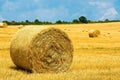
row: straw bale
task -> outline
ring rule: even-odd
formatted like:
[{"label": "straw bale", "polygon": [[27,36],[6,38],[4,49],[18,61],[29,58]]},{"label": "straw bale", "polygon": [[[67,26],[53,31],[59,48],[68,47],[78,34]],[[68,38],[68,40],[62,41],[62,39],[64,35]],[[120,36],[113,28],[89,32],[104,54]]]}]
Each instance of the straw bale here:
[{"label": "straw bale", "polygon": [[25,27],[19,30],[14,36],[11,42],[10,49],[10,53],[12,60],[14,63],[16,65],[21,68],[32,71],[32,72],[43,73],[55,72],[56,73],[60,72],[64,72],[68,70],[69,69],[73,59],[73,46],[70,39],[69,38],[67,34],[59,29],[47,27],[41,26],[43,27],[38,26],[40,27],[30,26],[32,27]]},{"label": "straw bale", "polygon": [[100,31],[99,30],[95,30],[93,29],[89,31],[89,37],[93,38],[94,37],[98,37],[100,35]]},{"label": "straw bale", "polygon": [[3,22],[1,23],[0,24],[0,28],[7,28],[7,23]]}]

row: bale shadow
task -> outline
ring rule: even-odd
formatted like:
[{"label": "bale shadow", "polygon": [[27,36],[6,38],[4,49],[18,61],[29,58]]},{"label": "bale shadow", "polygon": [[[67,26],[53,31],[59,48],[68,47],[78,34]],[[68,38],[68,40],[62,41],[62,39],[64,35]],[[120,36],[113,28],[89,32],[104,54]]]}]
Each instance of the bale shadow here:
[{"label": "bale shadow", "polygon": [[9,68],[17,71],[20,71],[27,74],[31,74],[33,72],[29,70],[27,70],[16,66],[12,66]]}]

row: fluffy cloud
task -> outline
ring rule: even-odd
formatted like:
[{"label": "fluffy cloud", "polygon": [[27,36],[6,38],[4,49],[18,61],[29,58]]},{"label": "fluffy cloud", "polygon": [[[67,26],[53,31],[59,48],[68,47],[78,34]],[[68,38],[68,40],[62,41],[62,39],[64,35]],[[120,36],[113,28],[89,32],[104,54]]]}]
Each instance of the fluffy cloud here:
[{"label": "fluffy cloud", "polygon": [[103,15],[100,19],[100,20],[109,19],[115,19],[118,15],[118,13],[115,8],[111,7],[113,8],[109,8]]},{"label": "fluffy cloud", "polygon": [[[119,15],[117,11],[115,8],[116,5],[114,5],[114,2],[111,0],[110,1],[107,1],[107,0],[106,1],[102,1],[102,0],[101,1],[89,2],[89,5],[95,9],[93,11],[95,11],[96,13],[95,15],[96,15],[96,17],[98,20],[105,20],[105,19],[119,19],[117,18]],[[95,10],[96,10],[96,11]]]},{"label": "fluffy cloud", "polygon": [[110,5],[110,3],[106,2],[101,2],[97,1],[95,2],[89,2],[90,5],[100,7],[106,7]]}]

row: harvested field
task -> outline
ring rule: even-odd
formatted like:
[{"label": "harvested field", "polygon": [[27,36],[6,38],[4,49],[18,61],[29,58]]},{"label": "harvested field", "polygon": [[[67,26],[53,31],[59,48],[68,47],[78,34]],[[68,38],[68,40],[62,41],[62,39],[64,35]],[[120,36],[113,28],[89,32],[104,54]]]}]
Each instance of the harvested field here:
[{"label": "harvested field", "polygon": [[[54,27],[62,30],[66,32],[69,36],[72,41],[74,48],[74,53],[73,62],[69,70],[66,72],[59,73],[55,74],[45,73],[46,74],[32,73],[25,71],[27,70],[22,70],[16,67],[12,61],[10,57],[10,42],[15,32],[19,30],[20,29],[16,26],[8,26],[8,28],[0,28],[0,80],[31,80],[29,79],[34,80],[119,80],[120,78],[120,31],[119,33],[120,26],[120,22],[115,22],[117,23],[105,23],[99,24],[101,23],[91,24],[78,24],[60,25],[43,25],[45,26]],[[88,33],[89,29],[90,31],[92,29],[99,29],[101,34],[99,37],[93,38],[89,38]]]}]

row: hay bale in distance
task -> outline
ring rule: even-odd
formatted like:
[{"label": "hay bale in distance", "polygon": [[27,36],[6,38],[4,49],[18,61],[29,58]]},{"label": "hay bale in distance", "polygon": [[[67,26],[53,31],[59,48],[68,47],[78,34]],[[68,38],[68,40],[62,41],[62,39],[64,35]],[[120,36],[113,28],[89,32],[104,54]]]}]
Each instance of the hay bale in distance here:
[{"label": "hay bale in distance", "polygon": [[23,28],[25,26],[23,25],[19,25],[18,28],[19,29]]},{"label": "hay bale in distance", "polygon": [[98,30],[93,30],[95,29],[89,31],[89,37],[93,38],[94,37],[98,37],[100,35],[100,31]]},{"label": "hay bale in distance", "polygon": [[7,23],[3,22],[1,23],[0,24],[0,28],[6,28],[8,26]]},{"label": "hay bale in distance", "polygon": [[55,73],[67,71],[69,69],[73,59],[73,47],[71,41],[66,33],[60,30],[55,28],[45,27],[42,26],[42,27],[31,26],[30,28],[29,26],[21,29],[16,33],[11,42],[10,49],[10,53],[12,60],[14,63],[16,65],[21,68],[32,71],[32,72],[43,73],[49,73],[54,72]]}]

